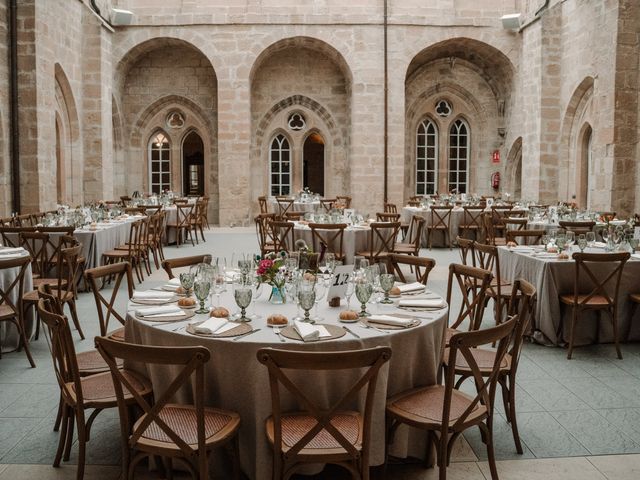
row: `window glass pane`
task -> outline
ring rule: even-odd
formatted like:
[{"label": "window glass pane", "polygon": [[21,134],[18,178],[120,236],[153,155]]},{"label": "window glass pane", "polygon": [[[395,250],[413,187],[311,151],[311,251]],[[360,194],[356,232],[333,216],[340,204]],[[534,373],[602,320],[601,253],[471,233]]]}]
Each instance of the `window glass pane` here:
[{"label": "window glass pane", "polygon": [[[437,164],[437,133],[435,124],[430,119],[426,119],[418,125],[416,140],[416,195],[422,195],[434,189],[432,184],[435,180]],[[431,179],[428,182],[427,175]]]},{"label": "window glass pane", "polygon": [[152,183],[158,183],[160,179],[160,175],[156,173],[153,173],[152,176]]},{"label": "window glass pane", "polygon": [[288,194],[290,189],[290,171],[291,167],[290,160],[290,150],[288,140],[282,135],[278,135],[272,140],[269,157],[270,158],[271,180],[271,185],[270,190],[273,195]]}]

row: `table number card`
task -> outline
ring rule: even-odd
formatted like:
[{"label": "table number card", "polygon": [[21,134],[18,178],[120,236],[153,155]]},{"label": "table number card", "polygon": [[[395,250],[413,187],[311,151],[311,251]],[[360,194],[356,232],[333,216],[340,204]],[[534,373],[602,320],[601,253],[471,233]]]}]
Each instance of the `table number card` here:
[{"label": "table number card", "polygon": [[342,298],[346,296],[347,283],[354,271],[354,265],[340,265],[335,268],[330,286],[326,297],[328,301],[336,297]]}]

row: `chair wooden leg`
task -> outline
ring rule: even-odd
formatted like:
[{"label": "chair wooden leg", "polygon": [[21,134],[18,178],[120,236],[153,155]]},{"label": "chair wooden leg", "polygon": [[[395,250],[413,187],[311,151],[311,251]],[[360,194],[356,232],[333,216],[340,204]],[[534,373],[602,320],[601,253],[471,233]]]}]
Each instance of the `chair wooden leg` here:
[{"label": "chair wooden leg", "polygon": [[54,426],[53,431],[57,432],[60,428],[63,415],[63,411],[65,407],[65,405],[61,394],[60,396],[59,405],[55,423],[54,422]]},{"label": "chair wooden leg", "polygon": [[86,446],[87,438],[87,434],[86,427],[83,416],[81,412],[79,412],[77,420],[78,436],[78,451],[77,474],[77,480],[83,480],[85,467]]},{"label": "chair wooden leg", "polygon": [[486,441],[487,449],[487,453],[491,476],[492,480],[499,480],[495,459],[495,455],[493,443],[492,430],[491,426],[487,426],[484,424],[480,424],[482,428],[486,429],[486,433],[487,443]]},{"label": "chair wooden leg", "polygon": [[512,432],[517,453],[519,454],[523,454],[523,450],[519,435],[517,423],[516,409],[515,398],[515,392],[516,388],[515,381],[509,381],[509,406],[508,411],[505,407],[505,412],[509,411],[508,416],[510,420]]},{"label": "chair wooden leg", "polygon": [[233,458],[232,460],[233,476],[234,480],[241,480],[240,458],[239,447],[239,436],[237,432],[232,441],[232,454]]},{"label": "chair wooden leg", "polygon": [[18,318],[17,323],[20,339],[20,343],[24,348],[25,353],[30,364],[32,368],[35,368],[36,366],[32,356],[30,352],[28,342],[26,337],[23,318]]},{"label": "chair wooden leg", "polygon": [[617,318],[617,310],[614,305],[613,311],[607,311],[611,318],[612,325],[614,337],[614,342],[617,354],[618,359],[623,359],[622,353],[620,348],[618,331]]},{"label": "chair wooden leg", "polygon": [[62,405],[61,430],[60,428],[59,441],[57,451],[54,459],[53,466],[55,467],[59,467],[61,462],[64,449],[67,442],[68,430],[69,412],[70,408],[66,405]]},{"label": "chair wooden leg", "polygon": [[71,314],[72,320],[82,340],[86,339],[85,338],[84,334],[80,325],[77,313],[75,302],[75,300],[72,300],[68,302],[68,303]]},{"label": "chair wooden leg", "polygon": [[70,453],[73,442],[73,436],[75,420],[75,415],[72,409],[69,407],[66,438],[66,443],[63,458],[64,461],[68,461],[70,457]]},{"label": "chair wooden leg", "polygon": [[567,359],[571,359],[573,350],[574,342],[574,334],[577,321],[578,309],[575,305],[572,308],[572,315],[570,328],[571,328],[570,332],[568,352],[567,355]]},{"label": "chair wooden leg", "polygon": [[438,455],[439,480],[446,480],[447,461],[448,439],[448,432],[444,431],[440,432]]}]

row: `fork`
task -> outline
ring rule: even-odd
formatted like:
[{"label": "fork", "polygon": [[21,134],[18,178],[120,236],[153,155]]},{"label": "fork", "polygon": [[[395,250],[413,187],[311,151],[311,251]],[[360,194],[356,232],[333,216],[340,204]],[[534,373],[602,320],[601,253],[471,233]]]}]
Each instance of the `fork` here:
[{"label": "fork", "polygon": [[281,334],[280,329],[281,331],[280,327],[273,327],[273,329],[274,333],[278,336],[281,342],[285,342],[285,340],[283,336]]},{"label": "fork", "polygon": [[389,333],[385,331],[373,326],[367,324],[361,321],[357,323],[359,324],[359,325],[367,329],[372,329],[381,333]]}]

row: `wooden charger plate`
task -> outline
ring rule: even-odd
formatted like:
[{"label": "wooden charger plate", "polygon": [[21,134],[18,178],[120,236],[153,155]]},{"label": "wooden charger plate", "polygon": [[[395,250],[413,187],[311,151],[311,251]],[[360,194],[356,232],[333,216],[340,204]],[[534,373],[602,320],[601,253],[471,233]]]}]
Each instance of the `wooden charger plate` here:
[{"label": "wooden charger plate", "polygon": [[238,322],[236,327],[232,329],[226,331],[221,334],[212,334],[202,333],[196,332],[195,327],[199,325],[205,321],[201,322],[196,322],[187,325],[186,332],[196,336],[199,336],[213,338],[222,338],[239,336],[254,330],[248,322]]},{"label": "wooden charger plate", "polygon": [[158,317],[142,317],[134,314],[136,319],[141,320],[148,322],[172,322],[189,319],[195,315],[194,311],[183,310],[185,315],[178,315]]},{"label": "wooden charger plate", "polygon": [[175,295],[168,299],[135,299],[133,298],[130,300],[132,303],[144,305],[162,305],[178,301],[180,297]]},{"label": "wooden charger plate", "polygon": [[[337,325],[325,324],[313,324],[316,326],[324,326],[332,336],[328,337],[324,337],[313,341],[323,341],[335,339],[342,337],[346,334],[346,330],[342,327]],[[287,338],[294,340],[303,341],[302,339],[295,329],[293,325],[291,325],[286,327],[281,330],[281,335]]]},{"label": "wooden charger plate", "polygon": [[369,322],[368,318],[362,319],[362,322],[369,326],[384,330],[403,330],[413,328],[418,326],[422,323],[420,319],[409,315],[395,314],[385,314],[388,316],[400,318],[410,318],[414,320],[406,326],[396,325],[387,325],[382,323],[374,322]]}]

